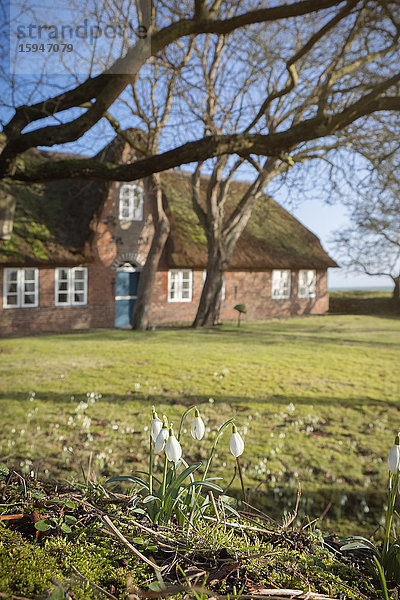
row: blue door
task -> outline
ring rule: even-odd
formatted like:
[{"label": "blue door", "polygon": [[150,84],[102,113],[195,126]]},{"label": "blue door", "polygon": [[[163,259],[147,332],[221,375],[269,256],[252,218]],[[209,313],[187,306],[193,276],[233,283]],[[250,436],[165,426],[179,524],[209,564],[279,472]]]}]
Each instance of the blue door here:
[{"label": "blue door", "polygon": [[116,298],[115,327],[120,328],[128,328],[131,324],[131,319],[137,295],[137,291],[139,276],[138,272],[117,271],[116,288]]}]

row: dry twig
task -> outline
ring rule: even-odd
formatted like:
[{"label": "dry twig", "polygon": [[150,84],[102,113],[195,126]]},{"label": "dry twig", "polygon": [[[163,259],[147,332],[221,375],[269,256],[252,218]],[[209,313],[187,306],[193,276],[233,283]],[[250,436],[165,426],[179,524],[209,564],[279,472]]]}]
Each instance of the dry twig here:
[{"label": "dry twig", "polygon": [[117,600],[117,598],[112,594],[106,590],[105,590],[87,578],[83,575],[73,566],[71,566],[72,569],[75,574],[80,578],[98,591],[102,593],[112,600]]},{"label": "dry twig", "polygon": [[163,569],[151,561],[132,545],[112,522],[110,518],[106,515],[103,515],[102,518],[103,522],[110,528],[112,533],[130,550],[138,557],[149,565],[156,570],[160,571]]}]

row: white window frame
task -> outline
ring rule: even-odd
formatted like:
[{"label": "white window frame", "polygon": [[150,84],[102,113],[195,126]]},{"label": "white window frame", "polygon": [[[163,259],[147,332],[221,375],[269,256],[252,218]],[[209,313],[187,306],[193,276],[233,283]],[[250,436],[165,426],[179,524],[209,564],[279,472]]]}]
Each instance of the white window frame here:
[{"label": "white window frame", "polygon": [[[221,301],[225,301],[226,297],[226,278],[224,274],[222,285],[221,297]],[[206,279],[207,269],[203,270],[203,286]]]},{"label": "white window frame", "polygon": [[[67,267],[60,267],[55,270],[54,293],[55,291],[55,306],[61,307],[72,306],[82,306],[87,305],[88,291],[88,271],[87,267],[75,267],[71,268]],[[75,290],[75,284],[78,281],[84,281],[83,290]],[[75,292],[83,293],[83,301],[77,301],[74,296]],[[67,290],[59,290],[59,284],[62,280],[67,283]],[[83,279],[79,280],[76,279],[76,274],[79,270],[84,273]],[[59,301],[59,294],[61,293],[67,295],[67,301]],[[67,279],[60,279],[60,271],[66,271],[67,275]]]},{"label": "white window frame", "polygon": [[[3,275],[3,308],[7,309],[20,308],[34,308],[39,306],[39,269],[30,267],[25,268],[5,268]],[[7,289],[9,283],[16,283],[16,292],[8,292]],[[34,296],[34,303],[25,302],[25,295]],[[7,299],[11,296],[16,297],[17,301],[16,304],[9,304]],[[17,276],[16,280],[12,282],[9,278],[10,272],[16,272]],[[33,271],[34,275],[33,279],[27,279],[26,275],[28,271]],[[33,284],[33,290],[25,290],[25,286],[29,284]]]},{"label": "white window frame", "polygon": [[[144,194],[143,189],[140,185],[134,184],[125,184],[120,186],[119,193],[119,221],[143,221],[143,214]],[[134,205],[138,198],[138,205]],[[123,203],[127,199],[127,206]],[[123,195],[128,192],[127,198]]]},{"label": "white window frame", "polygon": [[271,293],[272,299],[289,299],[291,294],[291,272],[288,268],[283,270],[272,270],[272,282]]},{"label": "white window frame", "polygon": [[[167,300],[169,303],[178,302],[192,302],[193,288],[193,271],[189,269],[170,269],[168,272],[168,283]],[[183,284],[184,280],[189,281],[189,296],[186,298],[183,297]],[[175,283],[174,296],[173,293],[173,283]]]},{"label": "white window frame", "polygon": [[311,270],[303,269],[298,271],[298,297],[307,299],[308,298],[316,298],[316,270]]}]

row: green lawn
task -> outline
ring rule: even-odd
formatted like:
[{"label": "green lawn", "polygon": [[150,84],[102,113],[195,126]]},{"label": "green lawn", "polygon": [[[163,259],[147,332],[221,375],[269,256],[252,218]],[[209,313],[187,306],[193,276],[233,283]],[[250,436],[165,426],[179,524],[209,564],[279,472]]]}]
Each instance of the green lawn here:
[{"label": "green lawn", "polygon": [[[233,415],[247,445],[242,461],[252,504],[264,507],[271,516],[280,517],[295,504],[298,482],[302,488],[301,513],[316,518],[330,505],[322,527],[346,533],[372,533],[379,522],[385,501],[386,457],[400,423],[400,319],[359,315],[329,315],[258,323],[244,323],[239,330],[234,324],[211,330],[174,329],[142,333],[127,331],[105,331],[1,340],[0,345],[0,399],[1,409],[0,460],[25,473],[34,470],[41,478],[82,480],[81,468],[87,469],[90,455],[97,479],[116,474],[128,474],[145,466],[152,403],[178,426],[178,416],[187,406],[197,403],[208,425],[205,441],[194,443],[188,432],[183,436],[183,455],[188,461],[206,458],[215,428]],[[229,433],[223,434],[212,475],[222,476],[226,485],[232,476],[234,461],[228,450]],[[233,489],[239,494],[240,484],[235,479]]]}]

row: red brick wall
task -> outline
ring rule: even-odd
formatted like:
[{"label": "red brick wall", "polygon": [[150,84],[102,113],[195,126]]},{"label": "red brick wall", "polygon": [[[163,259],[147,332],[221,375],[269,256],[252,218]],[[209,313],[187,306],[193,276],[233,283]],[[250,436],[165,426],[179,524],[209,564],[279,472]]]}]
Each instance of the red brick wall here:
[{"label": "red brick wall", "polygon": [[113,327],[114,321],[114,292],[112,284],[113,274],[109,269],[105,269],[98,265],[90,265],[88,275],[88,306],[55,306],[54,278],[55,274],[55,268],[39,268],[39,306],[35,308],[3,308],[3,273],[0,271],[0,301],[1,305],[0,316],[0,335],[19,334],[26,334],[50,331],[57,331],[103,327]]},{"label": "red brick wall", "polygon": [[[39,308],[3,309],[0,313],[0,335],[23,334],[51,331],[57,331],[114,326],[115,308],[114,302],[116,271],[111,267],[107,267],[100,262],[88,266],[88,306],[56,307],[54,303],[54,269],[39,268]],[[271,295],[271,286],[272,272],[247,272],[231,272],[226,274],[226,298],[222,303],[221,320],[237,319],[237,312],[232,308],[239,303],[245,304],[248,309],[246,319],[263,319],[275,316],[287,316],[299,314],[319,314],[328,311],[327,276],[325,271],[317,271],[317,297],[313,299],[298,299],[297,294],[297,271],[292,271],[291,299],[285,300],[272,300]],[[193,274],[193,291],[192,302],[167,302],[167,271],[160,271],[156,278],[152,311],[152,320],[155,325],[176,322],[191,322],[194,318],[201,293],[203,282],[203,270],[195,270]],[[2,290],[3,278],[1,272],[0,283],[0,302],[2,303]]]},{"label": "red brick wall", "polygon": [[142,183],[144,191],[143,221],[119,222],[119,183],[113,183],[104,202],[99,219],[92,222],[93,238],[90,250],[94,261],[88,265],[88,306],[56,307],[54,299],[54,278],[55,268],[39,268],[39,307],[31,308],[3,309],[3,272],[0,268],[0,335],[19,334],[28,334],[37,332],[56,331],[114,326],[115,310],[115,285],[117,268],[126,261],[136,265],[144,264],[154,231],[151,212],[151,192],[147,181]]},{"label": "red brick wall", "polygon": [[[253,271],[244,271],[242,272],[229,272],[226,276],[226,297],[222,303],[221,314],[221,320],[236,319],[239,314],[232,308],[238,303],[247,305],[248,312],[245,318],[250,319],[263,319],[275,316],[286,316],[306,314],[320,314],[326,312],[329,307],[329,302],[327,288],[327,271],[317,271],[317,288],[316,299],[300,299],[297,294],[298,282],[298,271],[292,271],[291,288],[291,299],[283,300],[272,299],[271,294],[272,271],[261,272]],[[152,312],[152,320],[155,325],[166,323],[194,320],[203,285],[203,271],[193,271],[193,291],[192,302],[167,302],[167,271],[159,271],[156,280]]]}]

